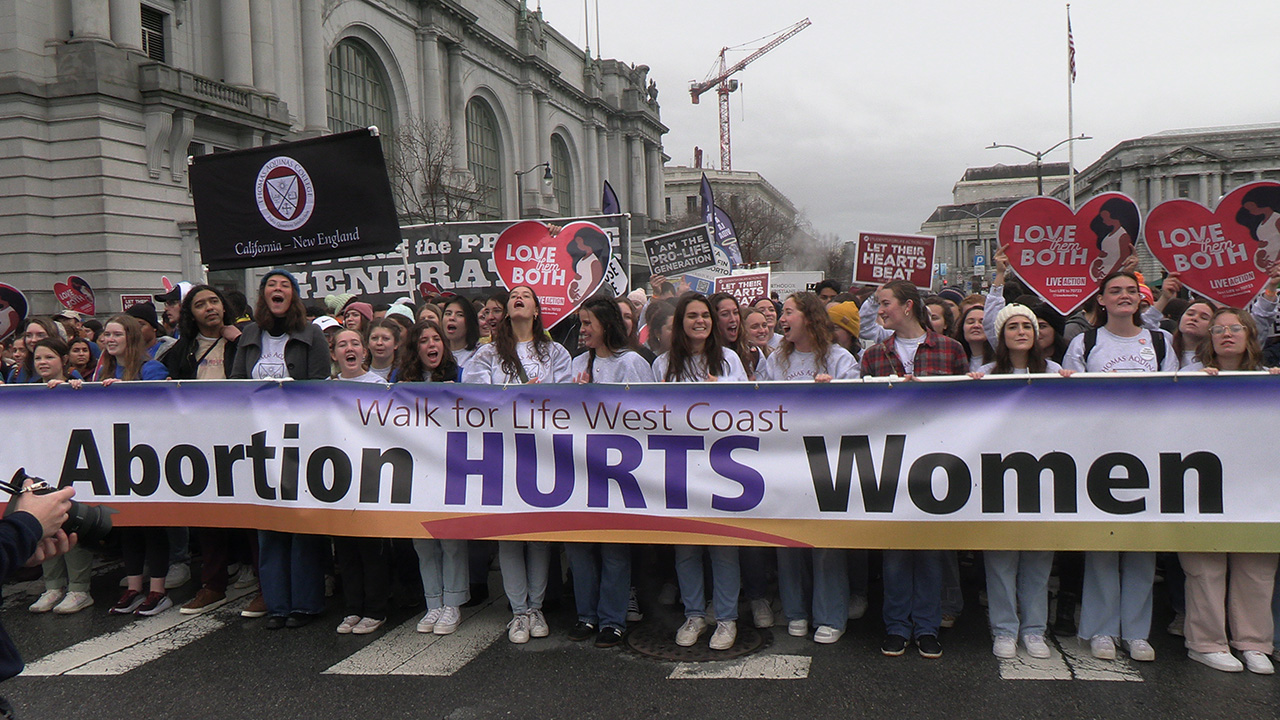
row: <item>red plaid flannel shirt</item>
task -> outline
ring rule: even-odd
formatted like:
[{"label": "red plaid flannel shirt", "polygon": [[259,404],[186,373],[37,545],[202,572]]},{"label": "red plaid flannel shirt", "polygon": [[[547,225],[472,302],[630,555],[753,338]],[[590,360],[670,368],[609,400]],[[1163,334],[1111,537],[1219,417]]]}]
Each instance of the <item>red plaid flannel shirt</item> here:
[{"label": "red plaid flannel shirt", "polygon": [[[956,340],[928,330],[924,339],[916,351],[913,376],[965,375],[969,368],[968,359],[961,344]],[[862,376],[873,376],[906,375],[901,361],[894,348],[895,336],[890,336],[886,340],[867,349],[864,353],[861,363]]]}]

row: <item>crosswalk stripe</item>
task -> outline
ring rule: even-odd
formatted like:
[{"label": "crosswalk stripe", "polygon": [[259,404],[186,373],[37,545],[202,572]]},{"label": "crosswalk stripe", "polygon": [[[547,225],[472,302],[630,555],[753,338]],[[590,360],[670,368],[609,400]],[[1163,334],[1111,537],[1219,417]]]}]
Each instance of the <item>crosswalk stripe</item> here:
[{"label": "crosswalk stripe", "polygon": [[1143,682],[1142,676],[1129,660],[1122,656],[1116,660],[1102,660],[1092,657],[1089,648],[1083,643],[1073,638],[1069,638],[1058,643],[1065,662],[1075,680]]},{"label": "crosswalk stripe", "polygon": [[1030,657],[1025,651],[1020,649],[1018,654],[1015,658],[1007,659],[1000,659],[1000,676],[1002,680],[1070,680],[1074,678],[1071,670],[1060,651],[1050,641],[1050,648],[1051,656],[1046,659],[1038,659]]},{"label": "crosswalk stripe", "polygon": [[416,633],[417,618],[413,618],[392,629],[379,639],[325,670],[323,674],[346,675],[388,675],[448,676],[460,669],[477,656],[504,633],[508,616],[504,603],[495,602],[499,598],[505,600],[505,596],[498,595],[493,599],[474,608],[462,608],[462,622],[453,634],[443,636]]},{"label": "crosswalk stripe", "polygon": [[243,598],[256,589],[228,589],[229,603],[216,610],[199,615],[183,615],[175,609],[151,617],[141,618],[119,630],[83,641],[41,658],[27,665],[22,674],[29,676],[78,675],[115,675],[125,673],[195,641],[224,626],[237,617],[240,609],[248,603]]},{"label": "crosswalk stripe", "polygon": [[695,663],[678,663],[668,676],[668,679],[734,679],[757,680],[802,680],[808,677],[812,659],[808,656],[786,655],[752,655],[744,658],[722,661]]}]

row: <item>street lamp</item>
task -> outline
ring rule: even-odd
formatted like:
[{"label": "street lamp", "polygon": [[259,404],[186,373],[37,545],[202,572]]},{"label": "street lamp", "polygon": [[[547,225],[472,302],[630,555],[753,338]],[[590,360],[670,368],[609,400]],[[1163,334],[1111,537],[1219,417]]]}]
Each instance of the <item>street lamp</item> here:
[{"label": "street lamp", "polygon": [[549,162],[543,162],[537,164],[530,168],[522,171],[516,171],[514,174],[517,179],[518,211],[518,218],[523,218],[524,211],[522,182],[524,176],[540,168],[546,168],[543,177],[543,185],[548,190],[552,189],[553,178],[551,166]]},{"label": "street lamp", "polygon": [[956,207],[952,207],[950,211],[962,214],[975,219],[975,253],[978,246],[983,244],[980,227],[980,221],[982,218],[995,213],[1002,213],[1007,208],[1001,207],[992,207],[979,213],[975,213]]},{"label": "street lamp", "polygon": [[[1037,195],[1043,195],[1042,176],[1042,158],[1050,152],[1059,147],[1073,140],[1089,140],[1094,138],[1082,134],[1077,137],[1070,137],[1055,144],[1046,150],[1034,152],[1017,146],[1006,144],[993,143],[985,149],[1008,148],[1017,150],[1035,158],[1035,162],[1037,177]],[[1067,170],[1073,172],[1072,167]]]}]

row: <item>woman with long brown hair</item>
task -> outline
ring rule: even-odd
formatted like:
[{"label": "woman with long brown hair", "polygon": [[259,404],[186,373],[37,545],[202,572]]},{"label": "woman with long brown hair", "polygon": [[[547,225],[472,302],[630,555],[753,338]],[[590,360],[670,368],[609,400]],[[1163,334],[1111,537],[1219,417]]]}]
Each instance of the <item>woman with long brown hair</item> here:
[{"label": "woman with long brown hair", "polygon": [[[503,319],[496,327],[491,343],[480,346],[464,368],[463,382],[484,384],[565,383],[572,381],[569,352],[549,338],[543,327],[540,304],[532,288],[523,284],[511,288]],[[504,588],[514,616],[508,625],[508,639],[514,643],[527,643],[531,637],[547,637],[549,629],[541,609],[547,586],[550,557],[549,545],[545,542],[499,541],[499,559]]]},{"label": "woman with long brown hair", "polygon": [[[816,627],[813,640],[821,644],[835,643],[844,633],[848,617],[850,594],[847,551],[841,549],[819,548],[811,550],[781,547],[778,551],[778,585],[789,634],[798,637],[808,635],[810,618]],[[765,380],[825,382],[858,379],[860,370],[852,354],[836,343],[826,307],[814,293],[802,292],[790,296],[784,303],[778,326],[783,332],[783,343],[766,361],[762,374]],[[811,597],[805,597],[805,585],[812,585]]]},{"label": "woman with long brown hair", "polygon": [[[712,650],[727,650],[733,646],[737,633],[738,598],[741,588],[739,549],[735,547],[714,546],[710,547],[681,545],[675,547],[675,564],[686,621],[677,632],[676,643],[683,647],[693,646],[709,627],[706,618],[706,589],[703,571],[703,552],[710,555],[712,575],[712,604],[717,621],[710,645]],[[655,378],[661,382],[747,381],[747,375],[737,354],[721,345],[717,318],[708,299],[701,294],[689,292],[681,296],[675,310],[670,350],[657,358],[653,366]]]}]

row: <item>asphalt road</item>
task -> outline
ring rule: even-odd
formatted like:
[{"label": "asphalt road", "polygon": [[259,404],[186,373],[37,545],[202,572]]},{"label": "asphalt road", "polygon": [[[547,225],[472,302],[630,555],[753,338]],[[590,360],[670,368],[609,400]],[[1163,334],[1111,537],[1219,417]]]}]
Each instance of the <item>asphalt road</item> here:
[{"label": "asphalt road", "polygon": [[[340,612],[335,600],[320,621],[301,629],[267,631],[263,621],[238,617],[247,595],[205,616],[182,616],[174,610],[153,618],[112,617],[105,610],[117,594],[118,566],[100,567],[93,586],[98,606],[74,616],[32,615],[25,610],[39,589],[39,582],[6,586],[2,620],[29,663],[26,673],[0,687],[24,718],[450,718],[845,718],[849,717],[936,718],[1280,718],[1280,678],[1216,672],[1187,660],[1180,639],[1162,632],[1171,612],[1159,587],[1154,642],[1158,657],[1155,663],[1096,662],[1072,639],[1053,640],[1053,659],[1000,661],[990,653],[990,640],[971,570],[966,588],[966,610],[954,629],[943,631],[944,657],[928,661],[911,650],[901,658],[885,658],[878,653],[882,629],[873,592],[872,610],[832,646],[788,636],[782,621],[762,638],[763,648],[734,660],[680,663],[652,658],[626,646],[601,650],[564,636],[574,619],[568,601],[548,615],[553,634],[518,647],[505,640],[507,612],[502,598],[470,609],[456,635],[437,638],[414,632],[421,610],[397,609],[381,632],[368,636],[336,635]],[[650,602],[644,628],[672,635],[680,620],[676,610]],[[179,603],[194,595],[193,583],[173,593]]]}]

